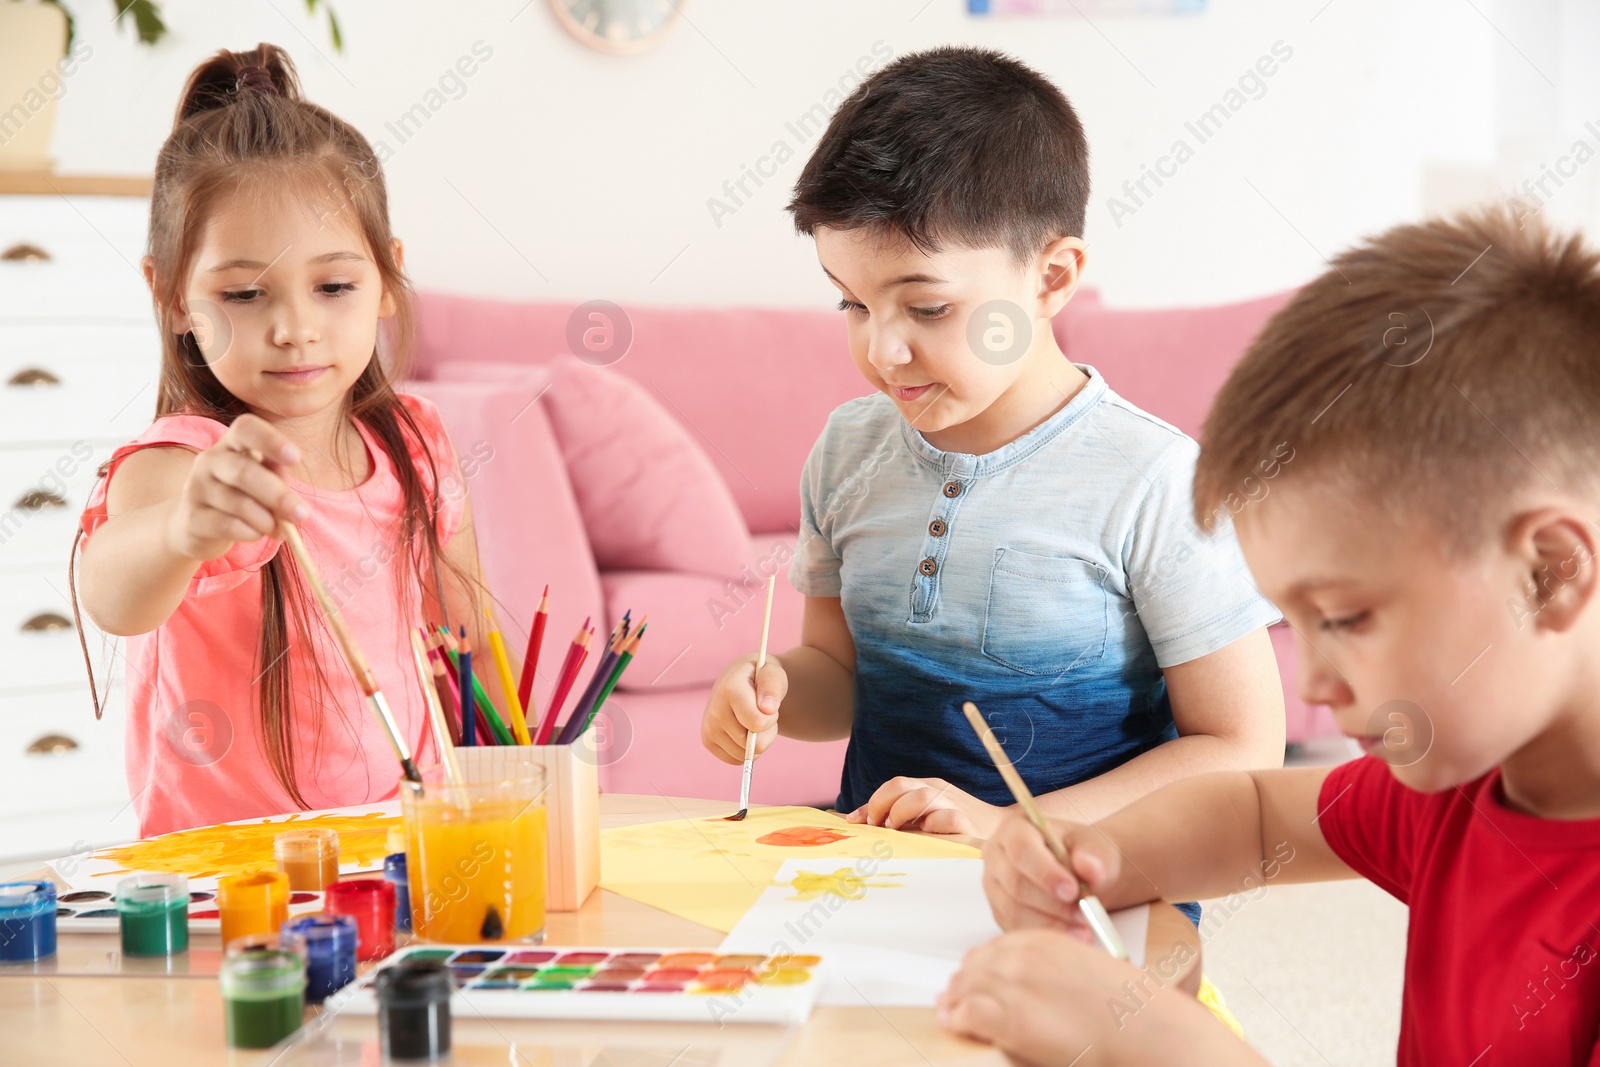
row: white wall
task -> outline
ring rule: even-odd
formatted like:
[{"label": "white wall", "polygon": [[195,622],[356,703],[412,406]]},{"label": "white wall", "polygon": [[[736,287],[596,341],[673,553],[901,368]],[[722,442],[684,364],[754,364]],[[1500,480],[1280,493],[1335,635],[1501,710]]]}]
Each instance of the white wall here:
[{"label": "white wall", "polygon": [[[686,21],[656,50],[635,58],[600,55],[569,39],[540,0],[334,0],[348,43],[342,56],[297,0],[167,0],[171,37],[149,50],[109,24],[112,0],[68,0],[95,55],[72,77],[60,106],[54,149],[61,170],[148,174],[188,68],[210,50],[272,40],[292,52],[311,96],[389,147],[393,215],[419,286],[517,298],[655,303],[825,305],[831,299],[807,241],[794,236],[781,207],[816,135],[797,136],[788,126],[873,55],[960,41],[1008,50],[1055,77],[1080,110],[1092,142],[1094,191],[1089,217],[1091,278],[1114,303],[1202,303],[1271,292],[1310,278],[1334,251],[1359,236],[1537,174],[1564,150],[1600,112],[1591,89],[1598,19],[1578,0],[1214,0],[1207,15],[1179,18],[971,19],[958,0],[685,0]],[[404,144],[387,128],[480,42],[493,56]],[[1186,129],[1277,44],[1292,53],[1204,144]],[[716,220],[707,203],[781,141],[795,153],[731,215]],[[1593,215],[1594,175],[1583,172],[1551,200],[1550,211],[1583,219]],[[1173,176],[1135,202],[1120,187],[1159,162]],[[1181,137],[1195,153],[1178,167],[1160,160]],[[1112,195],[1134,211],[1114,215]]]}]

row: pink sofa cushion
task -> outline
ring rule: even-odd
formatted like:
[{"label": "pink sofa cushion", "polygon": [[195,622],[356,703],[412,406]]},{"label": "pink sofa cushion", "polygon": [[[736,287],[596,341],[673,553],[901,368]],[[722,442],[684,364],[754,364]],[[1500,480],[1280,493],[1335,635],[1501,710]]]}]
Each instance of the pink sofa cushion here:
[{"label": "pink sofa cushion", "polygon": [[550,388],[543,400],[561,448],[597,565],[603,570],[669,571],[726,578],[738,575],[750,556],[750,537],[732,495],[704,451],[643,387],[613,371],[568,356],[553,362]]},{"label": "pink sofa cushion", "polygon": [[1052,323],[1060,346],[1070,359],[1097,367],[1114,390],[1133,403],[1198,439],[1205,417],[1218,390],[1260,327],[1294,294],[1286,292],[1235,304],[1196,308],[1158,309],[1120,309],[1107,307],[1092,289],[1076,296]]},{"label": "pink sofa cushion", "polygon": [[450,381],[410,381],[399,387],[435,402],[456,447],[469,497],[483,570],[508,648],[519,667],[527,636],[545,582],[550,583],[551,613],[534,691],[537,707],[544,707],[568,642],[586,615],[602,621],[603,603],[599,578],[560,449],[538,397],[548,383],[549,372],[538,368],[479,367],[473,381],[464,374]]},{"label": "pink sofa cushion", "polygon": [[556,435],[597,566],[605,570],[634,568],[732,577],[751,559],[751,540],[728,489],[688,432],[662,410],[642,387],[610,371],[565,355],[547,365],[487,360],[441,360],[429,370],[443,380],[497,381],[524,376],[541,383],[540,402]]},{"label": "pink sofa cushion", "polygon": [[[871,392],[849,358],[844,318],[830,309],[714,308],[631,306],[626,307],[633,334],[630,349],[609,369],[643,386],[703,448],[739,507],[749,531],[797,531],[799,471],[831,411],[845,401]],[[421,377],[435,377],[438,363],[461,358],[543,365],[568,352],[567,329],[576,303],[531,303],[490,300],[426,291],[417,294],[417,363]]]},{"label": "pink sofa cushion", "polygon": [[[787,569],[795,548],[792,535],[757,535],[751,557],[735,579],[719,579],[701,575],[638,571],[605,572],[601,576],[608,616],[614,620],[630,609],[635,619],[648,614],[651,629],[618,689],[635,692],[650,689],[675,689],[711,685],[733,658],[758,650],[767,574],[777,574],[769,649],[777,653],[799,645],[804,598],[787,580]],[[662,639],[651,643],[649,636],[659,633]]]}]

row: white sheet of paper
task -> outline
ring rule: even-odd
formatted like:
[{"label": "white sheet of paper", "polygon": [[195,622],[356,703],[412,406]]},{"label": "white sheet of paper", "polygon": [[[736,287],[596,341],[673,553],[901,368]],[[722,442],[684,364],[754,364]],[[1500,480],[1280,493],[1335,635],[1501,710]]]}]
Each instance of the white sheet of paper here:
[{"label": "white sheet of paper", "polygon": [[[968,951],[999,935],[981,886],[982,861],[974,859],[879,859],[875,857],[842,863],[838,860],[790,860],[721,945],[722,953],[793,953],[822,955],[827,961],[828,983],[820,995],[820,1004],[855,1006],[931,1006]],[[1143,966],[1148,918],[1147,904],[1111,914],[1135,965]],[[862,880],[860,885],[798,901],[794,880],[802,873],[828,875],[845,868]]]}]

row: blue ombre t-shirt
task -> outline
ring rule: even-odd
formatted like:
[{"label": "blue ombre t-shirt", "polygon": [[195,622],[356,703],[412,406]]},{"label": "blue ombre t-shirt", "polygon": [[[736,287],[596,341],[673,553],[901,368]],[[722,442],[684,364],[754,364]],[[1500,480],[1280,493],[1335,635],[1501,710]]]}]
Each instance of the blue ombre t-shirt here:
[{"label": "blue ombre t-shirt", "polygon": [[1012,798],[960,709],[965,700],[975,701],[1033,792],[1043,794],[1095,777],[1177,736],[1161,669],[1206,655],[1275,620],[1279,614],[1256,592],[1229,524],[1203,535],[1192,520],[1192,473],[1199,446],[1183,433],[1121,399],[1093,367],[1082,367],[1090,379],[1066,406],[1021,438],[985,456],[945,452],[930,445],[883,393],[853,400],[834,410],[803,471],[801,535],[789,580],[805,596],[840,597],[856,651],[854,718],[838,801],[839,811],[853,811],[893,776],[940,777],[992,804],[1011,804]]}]

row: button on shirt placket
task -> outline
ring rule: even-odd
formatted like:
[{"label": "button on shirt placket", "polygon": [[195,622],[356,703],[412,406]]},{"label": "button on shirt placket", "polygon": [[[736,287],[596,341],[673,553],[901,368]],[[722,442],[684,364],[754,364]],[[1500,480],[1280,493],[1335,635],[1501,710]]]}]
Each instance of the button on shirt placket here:
[{"label": "button on shirt placket", "polygon": [[916,566],[912,594],[912,622],[930,622],[937,603],[941,576],[950,543],[950,531],[960,506],[969,494],[975,456],[950,456],[957,461],[945,471],[923,539],[923,553]]}]

